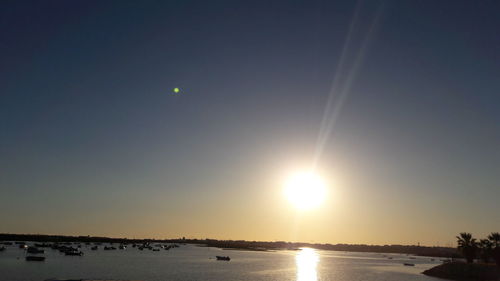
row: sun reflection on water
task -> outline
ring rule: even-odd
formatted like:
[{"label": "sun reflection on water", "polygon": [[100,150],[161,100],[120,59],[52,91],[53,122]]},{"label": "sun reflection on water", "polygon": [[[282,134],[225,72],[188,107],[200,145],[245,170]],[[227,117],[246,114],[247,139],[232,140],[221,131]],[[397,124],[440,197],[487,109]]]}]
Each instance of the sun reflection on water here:
[{"label": "sun reflection on water", "polygon": [[296,256],[297,276],[297,281],[318,281],[317,274],[317,267],[319,260],[319,256],[315,249],[307,248],[302,248],[300,252],[298,252]]}]

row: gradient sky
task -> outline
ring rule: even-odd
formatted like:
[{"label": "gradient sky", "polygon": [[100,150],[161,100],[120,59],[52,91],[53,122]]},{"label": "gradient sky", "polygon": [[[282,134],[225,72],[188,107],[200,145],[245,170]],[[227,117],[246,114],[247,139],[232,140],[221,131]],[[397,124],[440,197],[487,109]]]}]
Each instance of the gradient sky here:
[{"label": "gradient sky", "polygon": [[[1,1],[0,18],[0,232],[170,238],[174,237],[348,243],[453,245],[457,232],[468,231],[479,237],[500,228],[500,1],[485,1],[323,1]],[[329,184],[329,197],[319,209],[299,213],[285,200],[281,189],[288,174],[314,166]],[[177,96],[171,92],[175,86],[182,90]]]}]

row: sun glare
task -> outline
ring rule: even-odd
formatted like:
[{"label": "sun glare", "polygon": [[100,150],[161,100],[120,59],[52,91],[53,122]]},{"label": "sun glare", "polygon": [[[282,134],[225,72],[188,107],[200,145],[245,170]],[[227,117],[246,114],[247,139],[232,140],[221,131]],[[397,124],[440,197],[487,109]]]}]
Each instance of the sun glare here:
[{"label": "sun glare", "polygon": [[319,256],[315,249],[309,248],[302,248],[300,252],[296,255],[297,275],[297,281],[318,281],[317,274],[317,267],[319,260]]},{"label": "sun glare", "polygon": [[304,172],[295,174],[288,179],[285,185],[284,191],[287,198],[290,203],[295,207],[300,210],[307,210],[315,208],[321,205],[324,200],[326,196],[326,187],[324,181],[317,175],[313,173],[309,172]]}]

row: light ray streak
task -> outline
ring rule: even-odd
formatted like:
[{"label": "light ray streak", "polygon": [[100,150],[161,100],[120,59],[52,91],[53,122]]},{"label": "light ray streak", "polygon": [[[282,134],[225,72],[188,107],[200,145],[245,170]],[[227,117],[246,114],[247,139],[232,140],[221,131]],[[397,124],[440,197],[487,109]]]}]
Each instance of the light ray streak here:
[{"label": "light ray streak", "polygon": [[[380,5],[375,14],[364,39],[358,49],[352,65],[348,66],[346,62],[350,51],[354,48],[350,45],[353,45],[353,34],[357,25],[361,6],[358,1],[349,29],[333,79],[320,126],[312,168],[314,170],[320,161],[326,145],[330,138],[333,130],[347,98],[350,94],[353,82],[357,75],[359,68],[362,63],[367,51],[368,46],[371,41],[378,26],[382,11],[383,5]],[[343,74],[347,72],[347,76]]]}]

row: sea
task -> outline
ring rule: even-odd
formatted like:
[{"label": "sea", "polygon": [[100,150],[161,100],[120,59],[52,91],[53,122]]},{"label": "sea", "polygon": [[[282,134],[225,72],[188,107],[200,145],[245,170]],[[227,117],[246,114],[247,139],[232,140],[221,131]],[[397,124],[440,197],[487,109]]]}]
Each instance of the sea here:
[{"label": "sea", "polygon": [[[25,261],[26,251],[15,245],[6,246],[6,250],[0,252],[0,281],[41,281],[53,279],[128,280],[156,281],[175,280],[254,281],[394,281],[406,280],[410,281],[439,280],[422,274],[423,271],[441,263],[439,258],[409,256],[404,254],[362,253],[317,250],[309,248],[302,248],[297,250],[267,251],[227,250],[188,244],[167,250],[161,249],[160,251],[142,250],[129,246],[123,250],[103,250],[104,245],[99,246],[99,250],[93,251],[89,248],[93,245],[81,245],[82,256],[67,256],[56,250],[45,248],[45,261]],[[230,256],[230,261],[217,260],[215,256]],[[409,262],[415,266],[403,265]]]}]

